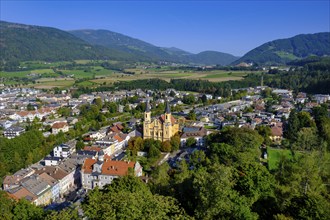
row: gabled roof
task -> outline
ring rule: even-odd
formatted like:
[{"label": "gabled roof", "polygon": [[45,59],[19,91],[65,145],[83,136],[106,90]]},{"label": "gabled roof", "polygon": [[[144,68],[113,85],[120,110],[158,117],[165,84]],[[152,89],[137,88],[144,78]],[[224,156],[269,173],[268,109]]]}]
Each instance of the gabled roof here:
[{"label": "gabled roof", "polygon": [[37,197],[26,189],[26,188],[21,186],[16,188],[15,189],[9,190],[7,192],[10,197],[16,200],[18,200],[24,198],[31,202],[37,199]]},{"label": "gabled roof", "polygon": [[[123,161],[117,161],[111,160],[107,157],[103,163],[101,173],[103,175],[122,176],[124,176],[128,174],[128,170],[129,168],[133,168],[134,170],[135,162]],[[93,169],[93,165],[98,161],[95,159],[87,158],[84,163],[82,168],[82,172],[85,173],[92,173]]]},{"label": "gabled roof", "polygon": [[63,128],[67,126],[68,126],[67,122],[57,122],[53,124],[52,128],[58,129]]},{"label": "gabled roof", "polygon": [[274,136],[282,136],[283,135],[283,131],[281,127],[277,126],[273,126],[272,128],[271,126],[271,135]]},{"label": "gabled roof", "polygon": [[202,137],[207,135],[207,130],[203,127],[185,127],[183,130],[184,133],[181,136],[181,138],[196,137]]},{"label": "gabled roof", "polygon": [[66,175],[67,177],[68,173],[59,167],[57,166],[46,166],[41,169],[36,171],[37,174],[41,174],[45,172],[46,173],[50,176],[57,180],[62,180]]}]

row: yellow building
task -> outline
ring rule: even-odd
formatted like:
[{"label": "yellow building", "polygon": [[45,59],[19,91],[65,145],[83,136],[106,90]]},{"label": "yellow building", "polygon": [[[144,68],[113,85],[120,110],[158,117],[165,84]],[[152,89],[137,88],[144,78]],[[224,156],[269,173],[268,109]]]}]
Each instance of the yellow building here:
[{"label": "yellow building", "polygon": [[153,139],[163,141],[163,142],[169,140],[173,136],[179,131],[179,125],[175,118],[171,115],[171,112],[170,107],[168,103],[166,103],[166,107],[165,114],[162,115],[156,118],[151,119],[151,114],[150,107],[149,103],[147,103],[146,108],[146,110],[144,114],[143,135],[143,139]]}]

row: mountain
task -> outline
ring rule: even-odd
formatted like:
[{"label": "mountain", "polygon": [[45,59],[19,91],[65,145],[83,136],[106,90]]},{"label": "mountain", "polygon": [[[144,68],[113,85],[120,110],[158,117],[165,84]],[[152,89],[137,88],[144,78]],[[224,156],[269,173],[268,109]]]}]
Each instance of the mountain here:
[{"label": "mountain", "polygon": [[125,35],[110,31],[106,30],[73,30],[75,31],[68,31],[75,36],[91,44],[96,45],[103,46],[108,48],[126,52],[135,56],[143,57],[147,60],[155,61],[158,60],[171,60],[172,56],[160,48],[146,42],[133,38],[129,37]]},{"label": "mountain", "polygon": [[227,65],[233,62],[239,58],[227,53],[225,53],[214,51],[206,51],[187,57],[189,58],[191,63],[197,63],[209,65],[216,64],[223,65]]},{"label": "mountain", "polygon": [[158,47],[143,41],[125,35],[110,31],[106,30],[73,30],[75,31],[70,31],[70,33],[91,44],[96,45],[103,46],[109,48],[127,52],[133,55],[143,58],[155,61],[166,61],[186,63],[213,65],[213,64],[226,65],[238,59],[238,58],[232,55],[214,51],[208,51],[202,52],[198,54],[193,54],[183,50],[173,47],[170,48]]},{"label": "mountain", "polygon": [[238,64],[242,62],[253,63],[264,65],[279,64],[284,64],[291,61],[296,60],[302,59],[311,56],[323,56],[330,55],[330,32],[323,32],[325,33],[307,34],[303,34],[295,36],[291,38],[275,40],[264,44],[252,50],[247,53],[242,57],[232,64]]},{"label": "mountain", "polygon": [[10,61],[30,61],[34,60],[55,61],[86,59],[108,59],[126,61],[166,61],[190,64],[213,65],[227,65],[238,58],[231,55],[213,51],[207,51],[197,54],[193,54],[175,47],[167,48],[155,46],[147,42],[107,30],[77,30],[68,32],[54,28],[12,23],[4,21],[0,21],[0,64]]},{"label": "mountain", "polygon": [[64,60],[87,59],[133,59],[130,54],[120,51],[92,45],[82,40],[67,32],[54,28],[12,23],[3,21],[0,21],[0,61],[13,61],[46,60],[53,61]]}]

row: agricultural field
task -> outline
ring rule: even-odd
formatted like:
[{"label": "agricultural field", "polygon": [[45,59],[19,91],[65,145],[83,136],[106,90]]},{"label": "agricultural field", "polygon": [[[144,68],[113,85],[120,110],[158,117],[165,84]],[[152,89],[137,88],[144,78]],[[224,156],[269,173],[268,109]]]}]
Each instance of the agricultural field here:
[{"label": "agricultural field", "polygon": [[76,82],[71,78],[54,78],[52,79],[46,78],[38,80],[37,80],[35,84],[29,84],[30,87],[32,87],[40,89],[51,89],[56,87],[61,88],[66,88],[71,86]]},{"label": "agricultural field", "polygon": [[[59,62],[55,63],[35,62],[27,62],[22,64],[30,67],[35,65],[36,69],[25,71],[8,72],[0,71],[0,77],[3,79],[3,83],[7,85],[14,85],[19,86],[24,84],[32,87],[41,88],[66,87],[74,85],[89,86],[100,84],[111,84],[117,81],[129,81],[143,79],[149,79],[158,78],[169,82],[172,79],[181,79],[204,80],[215,82],[219,82],[233,80],[241,80],[245,76],[252,72],[249,71],[231,71],[219,70],[207,71],[175,70],[163,65],[161,68],[152,68],[146,69],[142,68],[126,69],[121,72],[117,70],[110,70],[102,67],[100,62],[87,60],[76,60],[75,62],[76,66],[71,67],[72,62]],[[70,63],[69,68],[62,66]],[[253,72],[254,73],[262,73],[260,72]]]}]

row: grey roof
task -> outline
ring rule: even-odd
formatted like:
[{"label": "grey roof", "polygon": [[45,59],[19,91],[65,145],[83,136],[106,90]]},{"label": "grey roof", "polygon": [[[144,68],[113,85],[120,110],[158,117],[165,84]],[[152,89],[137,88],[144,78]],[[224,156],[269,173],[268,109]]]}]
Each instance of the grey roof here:
[{"label": "grey roof", "polygon": [[34,175],[30,177],[25,181],[22,184],[27,190],[34,194],[38,196],[48,189],[49,187],[50,189],[50,185],[45,181],[37,175]]},{"label": "grey roof", "polygon": [[21,127],[15,126],[13,126],[9,128],[5,131],[9,131],[18,132],[25,131],[25,129]]}]

